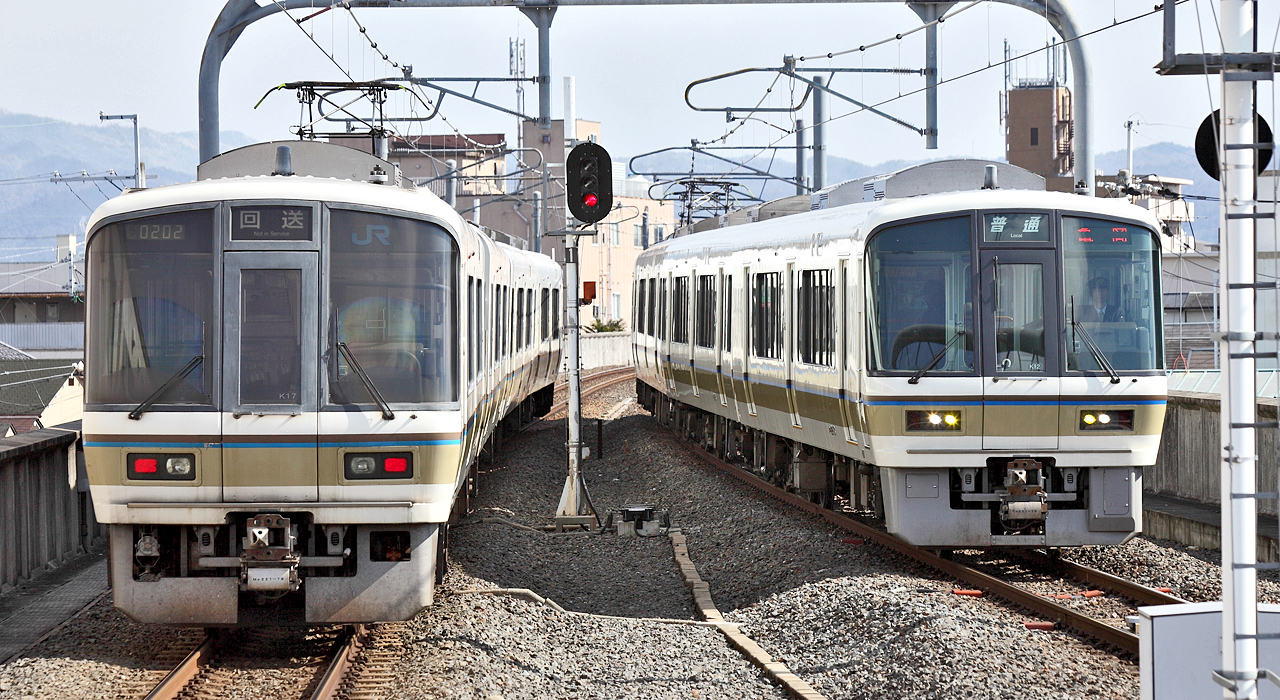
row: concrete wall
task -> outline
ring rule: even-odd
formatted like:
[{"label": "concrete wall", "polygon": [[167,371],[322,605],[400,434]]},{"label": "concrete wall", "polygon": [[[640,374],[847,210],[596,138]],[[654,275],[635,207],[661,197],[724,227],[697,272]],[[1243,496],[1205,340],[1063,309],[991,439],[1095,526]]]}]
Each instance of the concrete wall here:
[{"label": "concrete wall", "polygon": [[[632,334],[628,331],[607,333],[582,333],[580,343],[580,353],[581,369],[585,370],[602,367],[621,366],[633,366],[632,347]],[[561,372],[567,372],[567,349],[562,361]]]},{"label": "concrete wall", "polygon": [[22,583],[92,547],[105,531],[96,521],[77,450],[78,432],[45,428],[0,440],[0,593]]},{"label": "concrete wall", "polygon": [[[1151,492],[1163,493],[1205,503],[1220,503],[1221,439],[1221,413],[1219,396],[1215,394],[1197,394],[1171,391],[1156,465],[1144,471],[1144,489]],[[1277,492],[1277,431],[1273,429],[1257,430],[1259,439],[1258,492]],[[1273,399],[1258,399],[1258,420],[1264,422],[1277,420],[1277,401]],[[1277,501],[1270,499],[1258,499],[1258,512],[1277,515]]]}]

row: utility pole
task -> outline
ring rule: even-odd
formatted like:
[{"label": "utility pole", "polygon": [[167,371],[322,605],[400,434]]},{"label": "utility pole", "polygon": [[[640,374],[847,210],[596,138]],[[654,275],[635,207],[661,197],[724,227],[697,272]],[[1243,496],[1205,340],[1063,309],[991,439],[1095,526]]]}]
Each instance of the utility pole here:
[{"label": "utility pole", "polygon": [[[1256,358],[1255,194],[1256,184],[1255,101],[1256,77],[1240,66],[1223,63],[1219,141],[1222,208],[1220,254],[1225,271],[1220,288],[1223,297],[1226,331],[1221,340],[1227,380],[1222,395],[1222,510],[1223,676],[1230,684],[1223,697],[1250,700],[1258,697],[1256,468],[1257,464]],[[1252,0],[1220,0],[1221,33],[1225,60],[1230,54],[1243,54],[1256,50]]]},{"label": "utility pole", "polygon": [[826,159],[825,127],[826,115],[826,103],[825,80],[820,75],[813,79],[816,86],[814,92],[813,115],[813,178],[812,185],[814,192],[825,188]]},{"label": "utility pole", "polygon": [[1133,158],[1132,137],[1133,129],[1139,122],[1132,120],[1125,120],[1124,125],[1126,132],[1127,172],[1132,180],[1134,172],[1133,167]]},{"label": "utility pole", "polygon": [[801,195],[805,193],[805,188],[804,184],[805,178],[805,135],[805,129],[803,120],[797,119],[795,129],[796,140],[795,147],[796,173],[796,194]]},{"label": "utility pole", "polygon": [[100,121],[115,120],[130,120],[133,122],[134,142],[135,168],[133,178],[135,188],[146,188],[146,181],[144,167],[141,161],[140,150],[140,131],[137,114],[121,115],[107,115],[100,112]]}]

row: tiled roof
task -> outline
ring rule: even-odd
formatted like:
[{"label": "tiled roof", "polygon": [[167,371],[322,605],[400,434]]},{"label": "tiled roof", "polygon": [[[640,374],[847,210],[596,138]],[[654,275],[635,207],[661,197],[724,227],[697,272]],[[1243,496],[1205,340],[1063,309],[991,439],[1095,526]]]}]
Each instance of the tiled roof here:
[{"label": "tiled roof", "polygon": [[32,356],[6,343],[0,341],[0,361],[15,360],[27,360],[32,359]]},{"label": "tiled roof", "polygon": [[0,420],[14,423],[19,432],[25,431],[16,425],[18,420],[10,421],[8,417],[27,417],[33,419],[41,414],[53,399],[72,370],[69,361],[64,359],[22,360],[0,360]]}]

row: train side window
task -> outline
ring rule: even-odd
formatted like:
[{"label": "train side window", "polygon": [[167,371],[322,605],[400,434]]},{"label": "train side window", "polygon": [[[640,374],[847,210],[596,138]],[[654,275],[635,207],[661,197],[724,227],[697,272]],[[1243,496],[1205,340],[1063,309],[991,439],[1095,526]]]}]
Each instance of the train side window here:
[{"label": "train side window", "polygon": [[797,360],[804,363],[826,366],[834,366],[834,291],[832,270],[805,270],[798,273],[799,283],[796,293],[796,334],[795,343]]},{"label": "train side window", "polygon": [[500,357],[500,307],[499,309],[500,300],[499,285],[495,284],[491,286],[492,299],[491,304],[491,310],[493,322],[492,347],[492,361],[496,363]]},{"label": "train side window", "polygon": [[752,351],[754,356],[769,359],[781,359],[783,343],[782,330],[782,299],[781,272],[771,273],[759,273],[754,276],[752,300]]},{"label": "train side window", "polygon": [[648,335],[653,336],[658,335],[655,323],[655,315],[657,303],[657,280],[653,278],[648,280],[648,288],[649,306],[647,310],[646,321]]},{"label": "train side window", "polygon": [[733,312],[732,308],[733,290],[733,275],[725,275],[722,292],[723,306],[723,312],[721,316],[722,344],[722,349],[728,351],[732,351],[732,326]]},{"label": "train side window", "polygon": [[648,327],[645,323],[646,314],[647,288],[647,281],[642,279],[637,281],[636,286],[636,312],[633,319],[633,328],[638,332],[642,334],[648,334]]},{"label": "train side window", "polygon": [[562,307],[560,301],[560,289],[555,287],[552,291],[552,336],[556,338],[560,337]]},{"label": "train side window", "polygon": [[667,312],[668,304],[667,279],[665,277],[659,281],[659,302],[657,318],[657,337],[662,340],[666,340],[667,334]]},{"label": "train side window", "polygon": [[467,313],[468,321],[468,359],[467,363],[468,369],[468,381],[474,381],[476,365],[476,314],[477,310],[475,300],[475,280],[474,276],[468,276],[467,289],[467,295],[468,309]]},{"label": "train side window", "polygon": [[715,340],[715,303],[716,299],[715,278],[711,275],[700,275],[697,280],[696,301],[696,313],[695,342],[700,347],[709,348],[713,347]]},{"label": "train side window", "polygon": [[551,334],[550,295],[550,289],[543,287],[540,291],[541,325],[541,340],[545,341],[549,339]]},{"label": "train side window", "polygon": [[525,326],[524,322],[525,314],[525,296],[524,291],[518,289],[516,292],[516,324],[515,347],[517,351],[524,348],[524,332]]},{"label": "train side window", "polygon": [[526,300],[526,347],[532,346],[534,341],[534,334],[536,311],[534,295],[534,290],[530,288],[525,290]]},{"label": "train side window", "polygon": [[682,276],[673,279],[672,307],[673,330],[672,335],[672,341],[679,343],[689,343],[689,278]]}]

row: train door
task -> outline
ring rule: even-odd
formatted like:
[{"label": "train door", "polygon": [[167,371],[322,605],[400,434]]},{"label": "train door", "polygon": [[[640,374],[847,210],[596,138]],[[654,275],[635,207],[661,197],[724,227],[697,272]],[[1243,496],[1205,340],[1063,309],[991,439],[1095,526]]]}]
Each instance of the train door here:
[{"label": "train door", "polygon": [[1056,449],[1058,445],[1058,409],[1060,389],[1060,305],[1057,300],[1058,285],[1054,250],[991,250],[981,253],[982,284],[983,410],[983,449]]},{"label": "train door", "polygon": [[787,262],[782,293],[783,305],[782,327],[783,341],[783,363],[788,409],[793,427],[802,428],[798,407],[798,400],[795,384],[795,371],[794,367],[795,351],[795,340],[793,330],[796,326],[796,291],[798,284],[794,262]]},{"label": "train door", "polygon": [[278,252],[243,251],[225,254],[223,379],[223,500],[229,502],[260,501],[313,501],[318,499],[317,425],[318,415],[318,351],[317,252],[308,251]]},{"label": "train door", "polygon": [[836,360],[839,377],[839,407],[845,443],[857,446],[857,417],[855,400],[859,394],[856,379],[855,344],[853,332],[856,327],[850,323],[850,317],[856,305],[852,289],[849,284],[849,257],[840,257],[837,270],[837,289],[835,311],[837,315],[836,328]]},{"label": "train door", "polygon": [[742,336],[742,341],[738,346],[739,352],[734,363],[740,368],[741,384],[741,391],[739,395],[745,397],[747,412],[749,416],[756,416],[758,412],[751,383],[749,354],[752,343],[752,334],[756,331],[753,326],[753,309],[751,295],[753,283],[749,266],[744,266],[742,271],[743,291],[741,300]]}]

